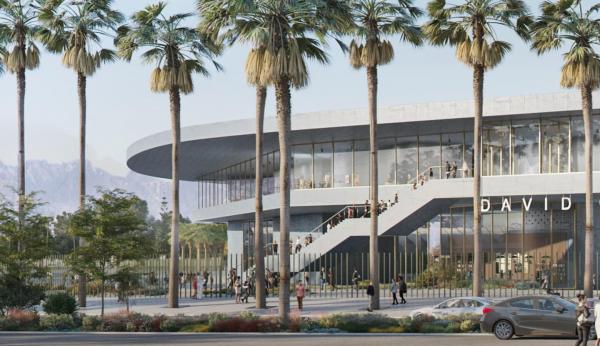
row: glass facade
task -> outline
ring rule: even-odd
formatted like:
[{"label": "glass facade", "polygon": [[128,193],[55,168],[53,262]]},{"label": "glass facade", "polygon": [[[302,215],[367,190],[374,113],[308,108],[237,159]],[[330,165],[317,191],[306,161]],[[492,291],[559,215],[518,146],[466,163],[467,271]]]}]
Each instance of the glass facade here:
[{"label": "glass facade", "polygon": [[[487,285],[505,288],[531,287],[540,282],[543,273],[550,273],[553,288],[572,288],[581,280],[576,273],[578,268],[576,255],[578,246],[577,239],[583,235],[582,227],[578,227],[577,218],[578,205],[574,204],[570,210],[562,210],[559,201],[549,201],[547,211],[542,203],[527,210],[523,206],[522,202],[511,204],[511,208],[503,210],[501,204],[492,204],[491,211],[482,214],[482,249],[484,260],[484,273]],[[473,253],[472,207],[453,207],[447,212],[435,217],[424,226],[405,237],[405,246],[402,250],[414,257],[418,263],[443,263],[452,267],[466,278],[472,276]],[[422,271],[419,265],[416,269]]]},{"label": "glass facade", "polygon": [[[482,172],[483,176],[580,172],[584,170],[583,155],[584,139],[582,118],[566,117],[523,120],[484,122],[482,136]],[[378,139],[379,159],[378,176],[380,185],[412,184],[421,173],[434,179],[446,178],[446,165],[457,165],[457,177],[469,177],[473,167],[473,133],[469,131],[402,137],[387,137]],[[315,189],[369,186],[369,142],[366,138],[352,141],[339,141],[300,144],[292,146],[291,189]],[[198,182],[199,194],[199,208],[211,207],[255,197],[254,174],[255,160],[251,159],[200,177]],[[264,155],[263,160],[264,176],[263,193],[267,195],[279,192],[279,153],[275,151]],[[600,155],[600,117],[596,115],[594,119],[593,142],[595,155]],[[594,160],[594,170],[600,170],[600,160]]]}]

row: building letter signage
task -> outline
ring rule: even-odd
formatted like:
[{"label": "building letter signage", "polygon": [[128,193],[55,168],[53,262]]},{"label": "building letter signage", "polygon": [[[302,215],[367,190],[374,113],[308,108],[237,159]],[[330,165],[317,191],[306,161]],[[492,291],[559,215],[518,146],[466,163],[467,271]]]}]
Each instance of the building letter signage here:
[{"label": "building letter signage", "polygon": [[[482,198],[480,208],[482,213],[491,212],[492,208],[491,198]],[[500,212],[512,211],[511,199],[506,197],[502,197]],[[572,209],[572,201],[571,197],[561,197],[561,210],[566,211]],[[530,211],[533,201],[533,197],[522,197],[522,207],[526,212]],[[544,205],[544,210],[547,211],[549,210],[549,202],[548,197],[545,197],[543,201]]]},{"label": "building letter signage", "polygon": [[502,206],[501,211],[503,212],[507,210],[510,211],[512,211],[510,202],[508,198],[503,198]]},{"label": "building letter signage", "polygon": [[561,202],[561,207],[563,211],[569,210],[571,207],[571,198],[569,197],[562,197]]},{"label": "building letter signage", "polygon": [[481,200],[481,211],[484,212],[489,212],[491,208],[491,204],[489,199],[483,198]]},{"label": "building letter signage", "polygon": [[530,197],[528,202],[524,199],[526,198],[522,198],[523,206],[525,207],[525,211],[529,211],[532,201],[532,197]]}]

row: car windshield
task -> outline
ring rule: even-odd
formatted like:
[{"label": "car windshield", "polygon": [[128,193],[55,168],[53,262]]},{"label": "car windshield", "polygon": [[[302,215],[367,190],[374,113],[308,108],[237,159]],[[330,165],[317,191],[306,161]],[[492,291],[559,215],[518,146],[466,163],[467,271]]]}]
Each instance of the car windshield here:
[{"label": "car windshield", "polygon": [[568,300],[561,298],[556,298],[559,303],[570,310],[576,310],[574,309],[578,306],[576,304]]}]

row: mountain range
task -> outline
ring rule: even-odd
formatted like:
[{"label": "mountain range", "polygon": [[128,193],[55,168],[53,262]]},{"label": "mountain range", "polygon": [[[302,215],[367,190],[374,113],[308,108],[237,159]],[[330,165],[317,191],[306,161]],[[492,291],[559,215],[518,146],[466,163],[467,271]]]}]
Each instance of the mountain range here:
[{"label": "mountain range", "polygon": [[[78,205],[79,167],[78,161],[74,161],[62,163],[52,163],[45,161],[32,160],[26,162],[26,186],[27,192],[37,192],[39,200],[45,203],[40,210],[45,215],[54,216],[64,211],[69,212],[76,210]],[[159,214],[163,197],[170,201],[171,184],[169,180],[144,176],[131,171],[125,176],[116,176],[87,162],[87,173],[86,190],[89,195],[96,195],[98,188],[107,189],[119,188],[135,194],[148,203],[149,212],[155,216]],[[14,190],[17,185],[17,170],[15,166],[10,166],[0,162],[0,193],[11,200],[16,200]],[[181,214],[188,217],[197,204],[197,184],[192,182],[181,182],[180,192]]]}]

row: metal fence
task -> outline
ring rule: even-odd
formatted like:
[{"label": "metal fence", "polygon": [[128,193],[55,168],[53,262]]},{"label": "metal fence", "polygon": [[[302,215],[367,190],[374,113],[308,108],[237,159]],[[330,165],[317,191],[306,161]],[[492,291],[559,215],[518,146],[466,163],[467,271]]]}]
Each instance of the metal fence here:
[{"label": "metal fence", "polygon": [[[424,253],[379,253],[378,265],[382,297],[391,297],[390,287],[393,279],[402,276],[408,285],[407,298],[443,298],[472,295],[472,254],[466,254],[465,260],[440,256],[434,257]],[[489,297],[499,298],[540,293],[550,290],[566,297],[573,297],[580,291],[582,276],[573,262],[563,266],[536,260],[545,257],[534,253],[512,258],[491,253],[484,253],[484,294]],[[343,252],[322,254],[293,254],[290,261],[292,286],[301,281],[307,286],[307,298],[349,298],[366,297],[370,265],[368,253]],[[192,298],[194,275],[198,277],[198,294],[205,298],[230,297],[233,293],[234,282],[238,276],[241,283],[248,281],[254,286],[254,261],[252,257],[232,254],[227,256],[208,258],[184,257],[179,260],[180,298]],[[132,293],[132,298],[165,298],[168,288],[169,258],[161,256],[128,263],[135,271],[139,279],[139,286]],[[48,276],[41,281],[48,291],[61,291],[76,292],[77,276],[69,269],[63,256],[54,256],[44,260],[42,264],[47,270]],[[278,256],[267,256],[265,260],[266,274],[265,278],[269,297],[279,293]],[[101,283],[93,281],[88,284],[88,295],[99,296]],[[105,286],[107,297],[118,296],[115,283],[108,281]],[[598,283],[594,279],[595,289],[598,294]],[[597,268],[594,278],[598,277]],[[597,254],[597,264],[600,259]]]}]

